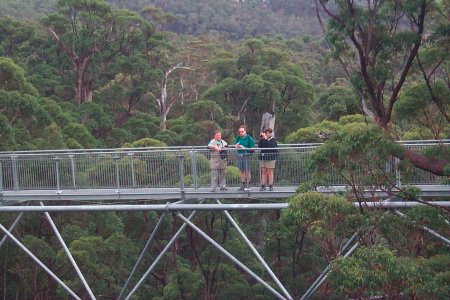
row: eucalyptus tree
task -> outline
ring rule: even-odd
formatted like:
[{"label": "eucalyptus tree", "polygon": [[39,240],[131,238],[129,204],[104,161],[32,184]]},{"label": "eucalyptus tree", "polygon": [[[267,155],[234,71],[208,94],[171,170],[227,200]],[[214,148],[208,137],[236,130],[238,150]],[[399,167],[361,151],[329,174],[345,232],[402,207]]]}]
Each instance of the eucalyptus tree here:
[{"label": "eucalyptus tree", "polygon": [[[427,0],[407,1],[380,0],[362,1],[341,0],[331,1],[317,0],[316,3],[321,12],[328,17],[328,25],[326,29],[327,39],[332,47],[333,54],[340,60],[362,100],[362,104],[366,113],[372,116],[376,124],[392,135],[394,135],[392,120],[396,104],[400,98],[402,90],[410,78],[414,65],[418,60],[418,55],[427,37],[430,33],[429,29],[430,19],[440,1]],[[397,154],[400,159],[406,159],[412,162],[415,166],[438,175],[448,175],[450,170],[449,160],[442,157],[429,157],[411,150],[405,149]]]},{"label": "eucalyptus tree", "polygon": [[[297,116],[302,113],[307,105],[312,102],[313,94],[312,86],[304,79],[302,71],[291,59],[290,53],[279,45],[273,45],[268,41],[256,39],[246,40],[241,50],[236,57],[230,53],[219,54],[216,59],[211,62],[211,67],[215,72],[218,78],[217,84],[211,87],[204,95],[206,99],[211,99],[221,104],[225,112],[232,116],[235,123],[248,123],[253,128],[259,127],[259,120],[262,114],[266,112],[273,114],[282,114],[286,116],[293,114]],[[278,118],[282,120],[289,120],[289,118]]]},{"label": "eucalyptus tree", "polygon": [[60,50],[65,53],[71,64],[70,70],[74,79],[75,99],[78,104],[92,101],[93,93],[104,75],[108,75],[108,67],[114,60],[117,55],[122,54],[127,55],[144,40],[153,34],[154,30],[151,25],[135,13],[121,10],[114,10],[105,0],[84,0],[80,1],[70,0],[59,0],[58,5],[58,11],[45,17],[42,22],[47,29],[50,35]]},{"label": "eucalyptus tree", "polygon": [[4,150],[18,148],[26,148],[33,147],[32,139],[41,136],[41,129],[49,125],[52,121],[50,115],[45,109],[36,89],[27,79],[25,70],[19,66],[10,58],[0,57],[0,121],[3,129],[1,135],[5,142],[1,144]]}]

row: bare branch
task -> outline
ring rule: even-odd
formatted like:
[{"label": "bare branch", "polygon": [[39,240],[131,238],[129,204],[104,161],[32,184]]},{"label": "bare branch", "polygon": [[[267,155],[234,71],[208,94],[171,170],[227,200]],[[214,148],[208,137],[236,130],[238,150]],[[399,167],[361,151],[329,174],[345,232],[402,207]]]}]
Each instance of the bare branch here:
[{"label": "bare branch", "polygon": [[75,62],[80,59],[79,58],[77,54],[63,43],[58,35],[52,28],[48,28],[48,30],[51,35],[56,41],[58,44],[63,50],[71,59],[73,64],[75,65]]}]

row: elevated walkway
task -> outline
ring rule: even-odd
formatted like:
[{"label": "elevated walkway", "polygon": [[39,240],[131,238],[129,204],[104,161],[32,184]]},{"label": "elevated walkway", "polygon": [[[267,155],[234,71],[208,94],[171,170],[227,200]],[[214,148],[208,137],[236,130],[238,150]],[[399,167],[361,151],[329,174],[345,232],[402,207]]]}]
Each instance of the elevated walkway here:
[{"label": "elevated walkway", "polygon": [[[258,251],[229,211],[286,209],[289,205],[282,200],[294,195],[300,184],[309,181],[313,175],[307,167],[317,143],[297,145],[282,145],[279,149],[276,168],[276,185],[273,191],[260,191],[257,186],[259,181],[259,163],[258,148],[249,158],[252,176],[252,187],[246,191],[238,191],[239,171],[236,166],[236,151],[232,149],[227,154],[227,191],[211,192],[209,160],[212,153],[203,147],[178,147],[158,148],[4,152],[0,154],[0,213],[19,213],[8,229],[0,223],[0,229],[5,235],[0,241],[0,249],[8,238],[22,250],[69,294],[75,299],[80,299],[84,289],[91,299],[97,299],[82,271],[86,266],[79,267],[49,212],[141,211],[160,211],[158,220],[127,279],[123,278],[124,284],[117,299],[130,299],[146,280],[185,229],[189,227],[237,265],[240,269],[267,289],[277,299],[294,299]],[[74,291],[14,235],[14,229],[26,212],[43,213],[82,283],[82,287]],[[206,211],[218,211],[226,216],[229,223],[234,227],[269,275],[272,283],[263,278],[244,264],[193,222],[195,214]],[[391,186],[398,190],[406,185],[421,188],[421,197],[437,198],[450,197],[449,179],[432,175],[420,170],[404,175],[398,167],[398,161],[393,158],[379,164],[391,180]],[[179,219],[183,222],[151,263],[135,285],[130,282],[151,246],[165,216]],[[325,185],[316,189],[324,193],[341,193],[350,189],[336,173],[331,172]],[[402,213],[394,209],[423,205],[416,202],[390,200],[353,204],[377,208],[391,208],[398,214]],[[346,258],[359,246],[358,229],[344,244],[339,254]],[[332,268],[328,265],[301,299],[308,299],[327,277]],[[450,141],[411,141],[403,143],[408,147],[421,150],[439,143],[450,145]],[[379,187],[363,187],[365,195],[386,198],[391,195]],[[422,225],[424,230],[449,246],[450,240],[429,228]],[[450,207],[450,201],[431,201],[427,204]],[[366,172],[362,169],[357,171],[357,176],[364,177]],[[228,199],[222,202],[218,199]]]},{"label": "elevated walkway", "polygon": [[[275,174],[275,187],[273,191],[259,191],[259,149],[255,149],[249,157],[252,179],[251,188],[247,191],[239,191],[239,171],[237,166],[235,149],[229,149],[227,156],[227,191],[212,192],[210,188],[210,161],[211,152],[204,147],[177,147],[155,148],[34,151],[0,152],[0,205],[8,205],[24,201],[106,201],[143,200],[170,201],[193,199],[281,199],[293,196],[301,183],[308,181],[314,176],[307,167],[315,148],[320,144],[280,145]],[[433,175],[418,169],[412,174],[403,174],[398,167],[398,161],[394,158],[382,163],[387,175],[391,177],[396,188],[400,188],[406,185],[421,188],[423,197],[450,197],[449,179]],[[344,192],[348,189],[339,175],[331,172],[326,185],[318,188],[318,191],[328,193]],[[413,141],[403,142],[406,147],[422,150],[437,144],[450,145],[450,141]],[[379,188],[365,188],[367,195],[387,196],[386,192]],[[357,173],[362,178],[366,174],[362,168]]]},{"label": "elevated walkway", "polygon": [[[237,187],[230,188],[226,191],[211,192],[209,188],[186,188],[182,191],[178,188],[166,188],[118,189],[89,189],[67,190],[33,190],[11,191],[4,191],[0,196],[0,203],[4,205],[12,204],[25,201],[71,201],[75,202],[86,201],[118,201],[145,200],[169,201],[199,199],[234,199],[238,200],[249,199],[283,199],[291,197],[296,193],[297,186],[284,186],[282,187],[275,187],[273,191],[259,191],[259,188],[253,187],[246,191],[239,191]],[[450,197],[450,187],[447,185],[414,185],[422,190],[421,197],[430,198]],[[332,187],[322,187],[317,190],[324,193],[338,193],[347,191],[347,186],[334,186]],[[388,193],[381,191],[367,191],[367,196],[375,195],[382,198],[388,197]]]}]

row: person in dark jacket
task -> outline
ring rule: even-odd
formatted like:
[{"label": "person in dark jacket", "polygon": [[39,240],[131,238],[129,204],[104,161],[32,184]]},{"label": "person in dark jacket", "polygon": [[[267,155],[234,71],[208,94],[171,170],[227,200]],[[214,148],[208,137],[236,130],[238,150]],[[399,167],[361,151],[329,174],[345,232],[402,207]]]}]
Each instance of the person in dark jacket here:
[{"label": "person in dark jacket", "polygon": [[[263,131],[260,136],[261,138],[258,144],[258,148],[262,148],[260,154],[260,176],[261,185],[260,190],[262,191],[266,190],[266,184],[271,192],[273,190],[274,176],[274,172],[276,161],[278,154],[278,149],[276,149],[278,146],[276,140],[272,137],[273,131],[271,128],[268,128]],[[267,147],[269,149],[263,149]]]}]

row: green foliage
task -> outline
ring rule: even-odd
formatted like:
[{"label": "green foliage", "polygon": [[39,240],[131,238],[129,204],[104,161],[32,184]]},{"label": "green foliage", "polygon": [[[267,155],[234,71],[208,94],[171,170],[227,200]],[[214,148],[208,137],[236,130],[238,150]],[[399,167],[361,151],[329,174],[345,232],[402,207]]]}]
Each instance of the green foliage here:
[{"label": "green foliage", "polygon": [[190,119],[194,121],[207,120],[214,121],[218,121],[220,122],[223,118],[224,113],[220,105],[213,101],[206,100],[202,100],[191,104],[186,107],[186,112],[185,116]]},{"label": "green foliage", "polygon": [[316,177],[321,177],[326,183],[329,176],[338,176],[344,184],[352,186],[356,197],[361,197],[356,190],[360,187],[366,186],[391,187],[395,186],[395,174],[386,168],[386,163],[390,160],[393,155],[398,156],[402,154],[404,150],[402,146],[392,141],[379,127],[372,124],[360,123],[348,123],[338,127],[328,140],[315,151],[312,157],[311,166],[316,172]]},{"label": "green foliage", "polygon": [[339,124],[344,125],[348,124],[349,123],[362,123],[366,122],[366,119],[364,115],[359,114],[355,114],[353,115],[349,115],[341,116],[339,119]]},{"label": "green foliage", "polygon": [[65,142],[64,139],[61,128],[55,123],[51,123],[51,124],[43,129],[42,134],[42,138],[40,138],[40,140],[35,142],[37,148],[40,149],[66,149],[67,147]]},{"label": "green foliage", "polygon": [[8,119],[5,115],[1,114],[0,115],[0,138],[2,141],[0,148],[0,149],[4,151],[6,150],[13,149],[14,147],[15,142],[14,131],[10,124],[9,123]]},{"label": "green foliage", "polygon": [[179,137],[177,133],[173,131],[169,130],[159,131],[155,136],[154,134],[154,139],[160,140],[161,141],[168,145],[177,145],[179,140]]},{"label": "green foliage", "polygon": [[229,182],[238,182],[240,179],[240,172],[238,168],[234,166],[228,166],[226,169],[226,181]]},{"label": "green foliage", "polygon": [[352,203],[348,202],[345,198],[337,196],[328,196],[315,192],[304,193],[298,194],[292,198],[289,202],[288,214],[293,217],[298,225],[316,232],[326,234],[327,230],[333,230],[335,234],[339,235],[353,231],[357,228],[358,216],[357,210]]},{"label": "green foliage", "polygon": [[193,272],[189,265],[185,263],[179,262],[177,266],[177,272],[173,273],[170,279],[170,283],[164,287],[163,294],[165,299],[179,299],[182,297],[186,297],[190,299],[198,298],[200,294],[200,290],[202,286],[201,275],[199,271]]},{"label": "green foliage", "polygon": [[155,132],[159,131],[159,118],[151,115],[140,113],[132,117],[123,125],[122,129],[126,130],[133,140],[141,139],[142,138],[154,136]]},{"label": "green foliage", "polygon": [[322,121],[321,123],[308,127],[299,129],[295,131],[288,135],[285,139],[287,143],[301,143],[322,142],[323,138],[334,134],[338,127],[338,123],[330,121]]},{"label": "green foliage", "polygon": [[[425,132],[430,132],[429,137],[436,138],[445,138],[449,135],[448,128],[448,123],[441,111],[449,112],[450,102],[447,100],[450,99],[450,91],[443,82],[439,81],[435,83],[431,95],[430,90],[425,83],[418,83],[408,88],[400,98],[395,107],[398,118],[404,122],[413,123],[418,123],[424,127],[415,129],[415,132],[408,134],[413,136],[414,133],[420,136],[423,136]],[[441,99],[445,99],[443,103],[437,104],[433,97],[433,96]]]},{"label": "green foliage", "polygon": [[33,95],[37,95],[37,90],[27,81],[25,77],[25,73],[24,69],[14,63],[12,59],[4,57],[0,57],[0,89],[8,91],[18,91],[27,94]]},{"label": "green foliage", "polygon": [[414,127],[416,128],[412,128],[404,133],[403,132],[402,139],[405,140],[420,140],[433,139],[433,134],[429,129],[422,127]]},{"label": "green foliage", "polygon": [[314,10],[313,5],[308,2],[297,2],[294,4],[289,4],[296,9],[279,8],[280,4],[272,5],[273,1],[243,1],[238,4],[232,1],[220,0],[188,0],[184,1],[176,0],[170,0],[162,2],[155,0],[132,0],[128,1],[116,0],[110,0],[110,2],[115,3],[121,7],[126,7],[137,11],[142,9],[146,5],[150,4],[162,8],[176,17],[167,24],[163,23],[165,28],[180,34],[197,35],[201,35],[209,33],[219,33],[224,34],[227,38],[240,39],[250,36],[275,35],[279,34],[290,37],[306,34],[316,34],[320,29],[314,19]]},{"label": "green foliage", "polygon": [[57,0],[25,0],[18,2],[14,0],[2,0],[0,3],[0,16],[10,16],[28,18],[38,18],[44,14],[54,9]]},{"label": "green foliage", "polygon": [[101,137],[105,135],[105,132],[109,131],[113,124],[113,119],[111,118],[111,114],[105,111],[105,107],[99,104],[90,102],[91,103],[84,103],[79,106],[80,121],[88,128],[90,132],[93,132],[96,137]]},{"label": "green foliage", "polygon": [[140,139],[131,143],[127,143],[122,146],[125,148],[133,148],[152,147],[165,147],[168,145],[163,142],[159,140],[152,138],[143,138],[141,139]]},{"label": "green foliage", "polygon": [[446,224],[445,219],[440,209],[434,207],[426,206],[419,206],[411,209],[406,212],[406,214],[414,223],[418,224],[432,228],[435,230],[443,229],[444,231],[446,228]]},{"label": "green foliage", "polygon": [[352,297],[364,297],[384,295],[388,297],[394,297],[402,293],[409,295],[414,295],[417,285],[421,283],[420,276],[420,268],[414,261],[408,258],[397,257],[393,251],[387,248],[379,247],[368,248],[364,247],[359,248],[353,256],[345,258],[339,258],[334,261],[330,278],[333,286],[340,295],[348,295]]},{"label": "green foliage", "polygon": [[[363,94],[370,110],[375,111],[359,69],[353,69],[356,56],[345,35],[355,25],[365,28],[372,23],[371,31],[358,33],[357,38],[371,36],[374,42],[364,49],[375,64],[366,69],[382,95],[388,97],[399,72],[400,60],[418,37],[402,20],[401,30],[392,35],[385,23],[397,12],[415,19],[420,1],[381,1],[376,17],[359,5],[353,16],[343,14],[345,1],[335,1],[333,9],[345,22],[345,27],[331,20],[326,42],[316,33],[321,31],[315,19],[316,12],[312,1],[280,0],[227,1],[223,0],[82,0],[60,0],[23,1],[0,0],[0,14],[37,19],[46,14],[40,23],[0,17],[0,151],[16,150],[111,147],[164,147],[168,145],[206,145],[216,128],[221,128],[226,140],[231,143],[237,124],[247,123],[254,135],[259,131],[261,113],[276,113],[276,138],[289,143],[308,142],[325,142],[314,155],[310,165],[317,173],[312,181],[302,180],[301,192],[291,199],[289,209],[278,212],[241,212],[233,215],[295,297],[302,294],[325,265],[340,255],[341,247],[354,232],[359,231],[359,242],[363,247],[352,256],[335,260],[330,285],[317,292],[320,299],[357,298],[374,296],[446,299],[450,297],[449,250],[420,227],[427,226],[445,236],[450,234],[442,211],[426,206],[402,211],[409,217],[404,218],[388,213],[357,209],[352,204],[356,195],[328,196],[311,192],[327,182],[326,173],[341,177],[341,183],[353,184],[358,195],[367,184],[387,191],[395,185],[395,175],[383,161],[404,151],[361,113],[360,101]],[[55,216],[65,239],[97,296],[105,298],[116,297],[158,217],[157,213],[80,213]],[[252,281],[189,228],[181,234],[170,255],[163,259],[135,296],[140,299],[273,299],[273,295]],[[448,72],[448,6],[445,1],[434,1],[425,20],[427,36],[422,38],[420,61],[427,74],[433,74],[428,87],[415,58],[393,112],[393,131],[404,139],[448,138],[450,133],[444,113],[448,113],[449,95],[445,76]],[[106,156],[103,163],[86,165],[76,180],[81,189],[88,178],[100,187],[115,183],[115,166],[121,167],[120,186],[145,185],[152,181],[162,188],[178,182],[178,158],[172,154],[156,158],[135,153],[132,166],[130,156]],[[68,299],[68,295],[8,242],[0,250],[0,282],[8,283],[0,291],[0,297],[7,299]],[[49,267],[56,267],[63,280],[83,298],[88,296],[48,226],[40,218],[29,215],[20,228],[22,239]],[[259,274],[265,272],[224,217],[213,213],[202,213],[194,222]],[[175,101],[167,120],[167,130],[160,131],[160,108],[157,104],[165,71],[178,64],[191,68],[186,72],[174,72],[168,82],[168,101]],[[179,222],[166,216],[144,260],[147,266],[178,227]],[[210,184],[209,161],[205,155],[197,155],[201,186]],[[24,166],[23,184],[32,179],[46,184],[48,180],[38,175],[39,166]],[[448,148],[437,146],[423,152],[426,157],[450,160]],[[278,164],[295,163],[304,167],[310,156],[305,153],[305,157],[284,156]],[[227,166],[227,182],[238,182],[240,173],[236,166]],[[403,186],[399,198],[415,200],[419,191]],[[341,79],[347,75],[333,58],[342,54],[353,78]],[[79,78],[83,84],[84,101],[76,101]],[[10,224],[13,217],[2,214],[0,224]],[[185,152],[186,167],[191,168],[191,157]],[[192,177],[186,175],[185,186],[192,185]],[[279,36],[260,36],[279,32],[290,39]],[[354,182],[353,176],[362,174],[363,181]],[[81,71],[82,60],[87,58],[87,68]],[[402,171],[412,167],[407,163],[401,162]],[[70,170],[65,161],[60,170]],[[408,173],[402,172],[402,179],[408,181]],[[59,44],[49,29],[60,37]],[[188,36],[180,32],[203,35]],[[448,163],[443,169],[450,174]],[[415,172],[416,176],[431,176]]]},{"label": "green foliage", "polygon": [[420,188],[416,187],[405,187],[398,193],[399,197],[406,200],[407,201],[412,201],[417,200],[421,192]]},{"label": "green foliage", "polygon": [[[63,133],[67,141],[68,145],[71,149],[74,142],[82,146],[81,148],[95,148],[97,145],[97,141],[95,138],[84,125],[76,123],[70,123],[65,127],[63,129]],[[70,141],[69,143],[69,139],[73,139]]]},{"label": "green foliage", "polygon": [[298,128],[298,120],[300,116],[307,122],[308,118],[304,112],[312,101],[313,95],[313,88],[304,78],[302,71],[290,58],[291,52],[282,44],[275,40],[251,39],[244,42],[245,46],[236,56],[232,57],[221,58],[211,64],[212,69],[218,76],[220,81],[205,92],[204,97],[219,103],[223,103],[222,107],[225,113],[229,113],[236,122],[244,122],[250,120],[247,125],[251,127],[250,133],[253,128],[259,128],[259,124],[255,122],[265,112],[276,113],[279,124],[279,131],[283,132],[286,128],[293,127]]},{"label": "green foliage", "polygon": [[353,90],[342,82],[336,82],[322,91],[320,93],[313,104],[314,108],[320,112],[323,118],[330,120],[337,121],[342,116],[353,114],[360,113],[357,96],[355,94]]}]

